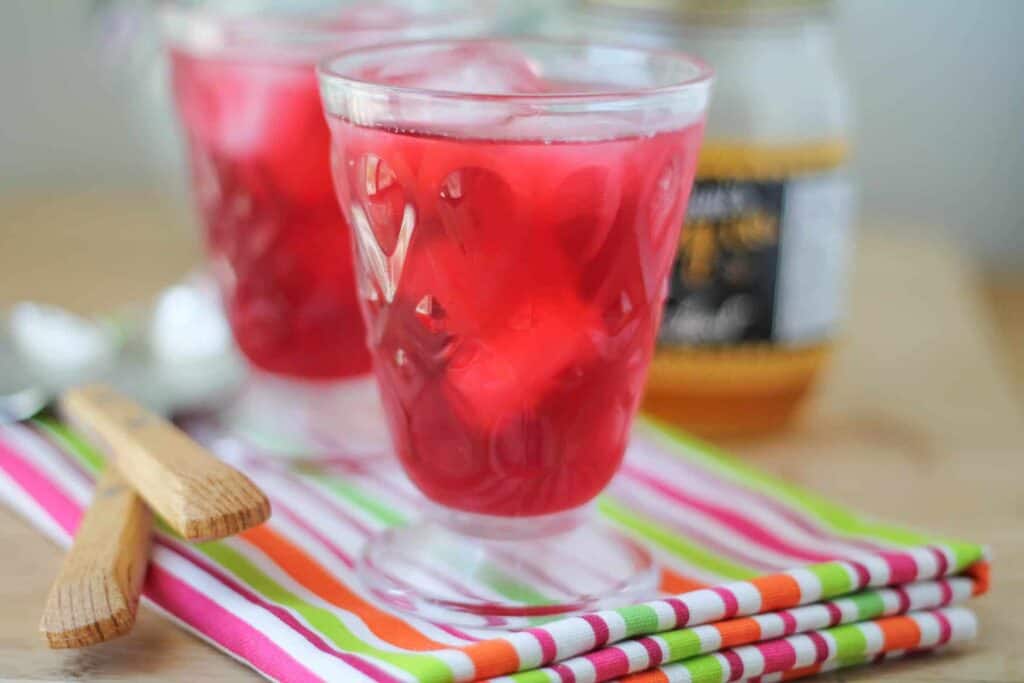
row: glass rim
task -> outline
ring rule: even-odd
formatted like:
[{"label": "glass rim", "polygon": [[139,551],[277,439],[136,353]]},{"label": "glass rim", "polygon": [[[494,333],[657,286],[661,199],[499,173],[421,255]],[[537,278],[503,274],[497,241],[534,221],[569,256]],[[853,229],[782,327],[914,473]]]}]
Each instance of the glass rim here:
[{"label": "glass rim", "polygon": [[384,25],[345,26],[330,26],[331,15],[326,11],[268,12],[255,10],[233,13],[205,5],[189,5],[177,0],[161,0],[156,11],[163,39],[175,47],[201,51],[216,47],[302,45],[315,46],[350,37],[393,34],[420,35],[427,31],[481,27],[496,19],[498,6],[495,0],[475,0],[460,8],[440,7],[435,11],[412,13],[409,23],[397,27]]},{"label": "glass rim", "polygon": [[[366,93],[467,102],[554,105],[562,103],[577,105],[658,99],[680,94],[709,85],[714,78],[714,70],[704,61],[688,53],[673,49],[647,47],[608,41],[585,39],[564,39],[536,36],[492,36],[467,38],[433,38],[397,41],[379,45],[358,47],[335,53],[317,62],[316,71],[321,87],[341,87]],[[678,61],[692,67],[695,73],[676,82],[652,87],[594,89],[557,91],[548,93],[509,93],[475,92],[396,85],[346,75],[336,68],[338,63],[371,55],[418,47],[474,44],[497,45],[520,45],[527,44],[566,49],[590,47],[651,56]]]}]

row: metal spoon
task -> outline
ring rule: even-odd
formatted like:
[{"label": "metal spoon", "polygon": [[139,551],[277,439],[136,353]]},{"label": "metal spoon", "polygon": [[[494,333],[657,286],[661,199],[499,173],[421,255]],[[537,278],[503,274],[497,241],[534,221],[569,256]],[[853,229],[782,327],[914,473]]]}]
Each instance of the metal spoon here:
[{"label": "metal spoon", "polygon": [[21,363],[5,340],[0,339],[0,424],[26,420],[43,410],[52,398],[51,394]]},{"label": "metal spoon", "polygon": [[50,403],[51,397],[42,387],[29,385],[12,392],[0,394],[0,424],[23,421],[29,419],[43,410]]},{"label": "metal spoon", "polygon": [[166,289],[150,306],[127,311],[102,323],[77,316],[55,306],[26,303],[16,305],[6,317],[0,310],[0,424],[29,419],[49,405],[65,388],[100,380],[135,398],[152,411],[164,414],[214,407],[232,394],[243,378],[243,364],[232,346],[226,324],[205,283],[198,277]]},{"label": "metal spoon", "polygon": [[[26,420],[45,409],[63,386],[78,383],[103,373],[109,368],[114,352],[114,341],[107,342],[101,333],[87,327],[90,323],[55,307],[24,303],[15,306],[7,316],[0,315],[0,424]],[[82,335],[82,327],[91,333],[92,346],[96,347],[97,340],[103,340],[101,346],[90,353],[74,353],[80,350],[75,343]],[[25,354],[20,347],[35,340],[41,348],[33,354]]]}]

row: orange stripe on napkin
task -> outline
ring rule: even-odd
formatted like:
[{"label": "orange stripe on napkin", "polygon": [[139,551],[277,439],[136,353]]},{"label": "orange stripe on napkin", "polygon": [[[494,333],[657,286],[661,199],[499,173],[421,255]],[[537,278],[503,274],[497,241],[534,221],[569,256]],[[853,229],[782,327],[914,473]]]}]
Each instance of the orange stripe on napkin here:
[{"label": "orange stripe on napkin", "polygon": [[790,576],[782,574],[777,574],[751,579],[750,583],[757,587],[762,597],[761,612],[766,612],[798,605],[801,597],[801,589],[796,580]]},{"label": "orange stripe on napkin", "polygon": [[666,674],[659,670],[649,670],[632,674],[622,679],[624,681],[628,681],[628,683],[669,683],[669,679]]},{"label": "orange stripe on napkin", "polygon": [[967,574],[975,579],[972,595],[976,596],[986,593],[990,586],[990,563],[987,561],[979,561],[967,569]]},{"label": "orange stripe on napkin", "polygon": [[715,625],[720,634],[722,648],[751,643],[761,640],[761,630],[758,622],[751,618],[740,618],[719,623]]},{"label": "orange stripe on napkin", "polygon": [[463,648],[463,652],[472,659],[475,669],[475,678],[484,679],[503,675],[508,673],[510,669],[508,663],[513,661],[518,669],[518,654],[513,646],[505,640],[499,638],[483,641],[469,645]]},{"label": "orange stripe on napkin", "polygon": [[904,616],[899,616],[880,619],[875,623],[882,632],[884,637],[884,651],[901,650],[917,647],[921,639],[921,632],[919,626],[914,619]]},{"label": "orange stripe on napkin", "polygon": [[788,681],[813,675],[818,673],[821,670],[822,664],[814,664],[804,667],[794,668],[787,671],[782,674],[782,681]]},{"label": "orange stripe on napkin", "polygon": [[706,587],[706,584],[693,580],[664,567],[661,572],[659,589],[663,592],[676,595]]},{"label": "orange stripe on napkin", "polygon": [[266,524],[243,532],[242,537],[261,550],[301,585],[324,600],[359,616],[375,634],[390,643],[406,649],[419,651],[443,648],[448,646],[428,638],[402,620],[374,607],[337,580],[314,559],[297,546],[270,529]]}]

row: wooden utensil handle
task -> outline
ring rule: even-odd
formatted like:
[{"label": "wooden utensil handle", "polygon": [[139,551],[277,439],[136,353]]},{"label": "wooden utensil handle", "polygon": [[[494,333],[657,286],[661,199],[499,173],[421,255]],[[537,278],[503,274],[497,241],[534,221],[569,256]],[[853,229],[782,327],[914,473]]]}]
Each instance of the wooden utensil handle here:
[{"label": "wooden utensil handle", "polygon": [[263,522],[270,516],[270,504],[264,493],[242,474],[217,458],[169,422],[147,411],[133,401],[103,385],[91,385],[70,390],[61,397],[60,408],[65,418],[90,439],[101,445],[108,455],[115,459],[119,470],[153,510],[162,516],[172,528],[187,540],[208,540],[233,535]]},{"label": "wooden utensil handle", "polygon": [[152,514],[142,500],[112,466],[108,465],[99,479],[92,502],[82,519],[71,548],[50,591],[39,627],[51,648],[77,648],[112,639],[130,631],[133,625],[149,555]]}]

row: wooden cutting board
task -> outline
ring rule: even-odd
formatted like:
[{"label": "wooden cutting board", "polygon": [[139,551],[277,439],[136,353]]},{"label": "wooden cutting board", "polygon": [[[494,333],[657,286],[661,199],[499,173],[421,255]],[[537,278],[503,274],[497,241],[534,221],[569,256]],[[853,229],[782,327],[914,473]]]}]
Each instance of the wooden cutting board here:
[{"label": "wooden cutting board", "polygon": [[[979,287],[965,261],[953,248],[928,239],[903,241],[872,235],[862,240],[857,257],[845,340],[817,395],[792,430],[768,439],[725,444],[758,465],[877,516],[992,544],[996,556],[993,592],[976,603],[981,621],[981,639],[957,654],[825,676],[824,681],[1024,681],[1024,549],[1024,434],[1021,410],[1014,397],[989,314],[980,299]],[[141,292],[155,292],[192,262],[187,232],[171,217],[148,213],[137,203],[91,197],[86,206],[69,204],[35,210],[0,202],[0,225],[5,226],[0,254],[0,303],[32,294],[89,312],[130,302]],[[51,652],[38,638],[35,621],[61,554],[23,521],[0,507],[0,537],[9,549],[0,565],[0,679],[168,681],[173,680],[226,681],[256,679],[250,671],[191,636],[145,607],[132,636],[80,652]],[[66,251],[49,248],[61,237],[90,243],[71,263]],[[172,255],[157,268],[138,268],[127,264],[151,262],[154,252]],[[11,229],[14,216],[34,227],[30,236]],[[67,220],[88,214],[72,231]],[[122,267],[110,268],[110,254],[117,254]]]}]

